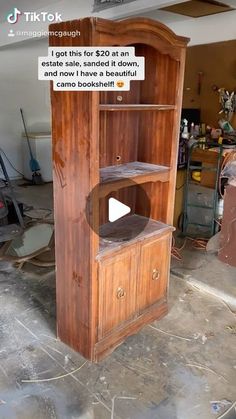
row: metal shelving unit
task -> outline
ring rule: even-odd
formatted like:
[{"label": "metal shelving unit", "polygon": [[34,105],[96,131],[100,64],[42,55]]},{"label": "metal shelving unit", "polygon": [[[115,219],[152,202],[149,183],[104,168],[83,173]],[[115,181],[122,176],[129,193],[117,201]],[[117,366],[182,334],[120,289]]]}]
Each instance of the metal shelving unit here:
[{"label": "metal shelving unit", "polygon": [[[191,146],[188,157],[186,181],[185,185],[184,202],[183,227],[183,235],[196,236],[212,237],[217,231],[217,221],[216,223],[217,216],[218,194],[219,177],[222,155],[222,146],[219,146],[218,156],[215,161],[215,166],[210,167],[204,165],[203,161],[197,161],[193,155],[196,150],[202,150],[202,142],[197,142]],[[211,189],[203,186],[192,179],[192,172],[195,170],[202,172],[207,171],[216,173],[215,180],[215,187]],[[198,194],[200,197],[205,195],[207,191],[206,199],[207,203],[201,203],[201,199],[198,199]],[[203,222],[197,221],[204,218],[210,221]],[[190,227],[195,226],[195,230]],[[197,211],[193,212],[195,208]]]}]

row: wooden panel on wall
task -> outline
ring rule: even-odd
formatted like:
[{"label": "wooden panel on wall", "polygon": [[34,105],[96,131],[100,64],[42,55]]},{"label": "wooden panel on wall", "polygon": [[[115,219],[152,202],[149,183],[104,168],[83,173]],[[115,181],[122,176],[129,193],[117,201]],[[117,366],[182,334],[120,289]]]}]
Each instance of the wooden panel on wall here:
[{"label": "wooden panel on wall", "polygon": [[[231,91],[236,89],[236,61],[235,56],[236,44],[236,40],[229,41],[190,47],[187,50],[183,103],[183,108],[201,108],[201,121],[218,127],[217,120],[223,116],[218,114],[220,108],[218,93],[212,90],[212,85],[216,85],[220,88],[223,87]],[[203,72],[201,91],[198,95],[198,73]],[[232,122],[236,129],[236,116],[232,121]]]}]

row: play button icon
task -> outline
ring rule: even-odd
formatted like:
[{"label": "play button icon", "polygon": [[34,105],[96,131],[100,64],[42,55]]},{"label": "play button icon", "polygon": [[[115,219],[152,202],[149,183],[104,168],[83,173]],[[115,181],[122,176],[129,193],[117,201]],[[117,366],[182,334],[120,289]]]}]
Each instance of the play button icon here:
[{"label": "play button icon", "polygon": [[109,198],[108,203],[108,218],[110,222],[113,222],[119,219],[125,215],[131,212],[131,208],[114,198]]},{"label": "play button icon", "polygon": [[[135,183],[132,179],[120,178],[117,182],[98,183],[91,191],[86,200],[86,217],[89,225],[100,238],[100,244],[115,242],[125,242],[133,239],[139,235],[146,227],[149,221],[150,213],[150,200],[145,186]],[[124,183],[125,186],[118,188],[118,185]]]}]

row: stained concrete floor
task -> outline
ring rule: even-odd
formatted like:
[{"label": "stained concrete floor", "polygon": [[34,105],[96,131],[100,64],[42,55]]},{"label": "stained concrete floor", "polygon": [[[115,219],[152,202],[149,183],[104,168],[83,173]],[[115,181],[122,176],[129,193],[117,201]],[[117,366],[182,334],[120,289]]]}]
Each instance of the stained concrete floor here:
[{"label": "stained concrete floor", "polygon": [[[168,315],[160,321],[146,327],[139,333],[129,338],[100,364],[92,364],[56,339],[55,304],[55,275],[53,271],[27,266],[20,272],[6,262],[0,262],[0,419],[154,419],[208,419],[216,417],[225,410],[220,410],[217,415],[212,412],[211,402],[226,399],[230,402],[236,401],[236,317],[223,302],[197,290],[173,275],[170,282],[170,310]],[[50,208],[46,190],[50,191],[50,186],[46,185],[42,194],[43,200],[39,200],[39,193],[34,191],[34,205],[38,208]],[[30,206],[30,192],[27,187],[21,194],[25,196]]]},{"label": "stained concrete floor", "polygon": [[226,302],[232,310],[236,313],[236,267],[233,267],[224,263],[218,259],[217,252],[209,252],[202,250],[195,250],[190,245],[181,252],[182,260],[179,261],[175,259],[172,262],[171,270],[173,274],[185,280],[189,285],[193,285],[201,290],[219,298]]}]

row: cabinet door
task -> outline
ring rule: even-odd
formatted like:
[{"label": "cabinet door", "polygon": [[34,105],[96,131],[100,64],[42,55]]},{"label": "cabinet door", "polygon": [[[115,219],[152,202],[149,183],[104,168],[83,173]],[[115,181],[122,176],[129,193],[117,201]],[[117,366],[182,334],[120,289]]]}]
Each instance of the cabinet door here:
[{"label": "cabinet door", "polygon": [[100,262],[99,281],[99,338],[101,338],[123,323],[134,317],[136,306],[136,296],[137,274],[136,247],[126,249],[121,253],[116,256],[113,256]]},{"label": "cabinet door", "polygon": [[165,296],[167,292],[168,279],[169,275],[170,246],[170,234],[160,239],[150,242],[145,243],[141,246],[140,271],[137,294],[138,294],[138,304],[139,312],[141,312],[157,302],[161,298]]}]

